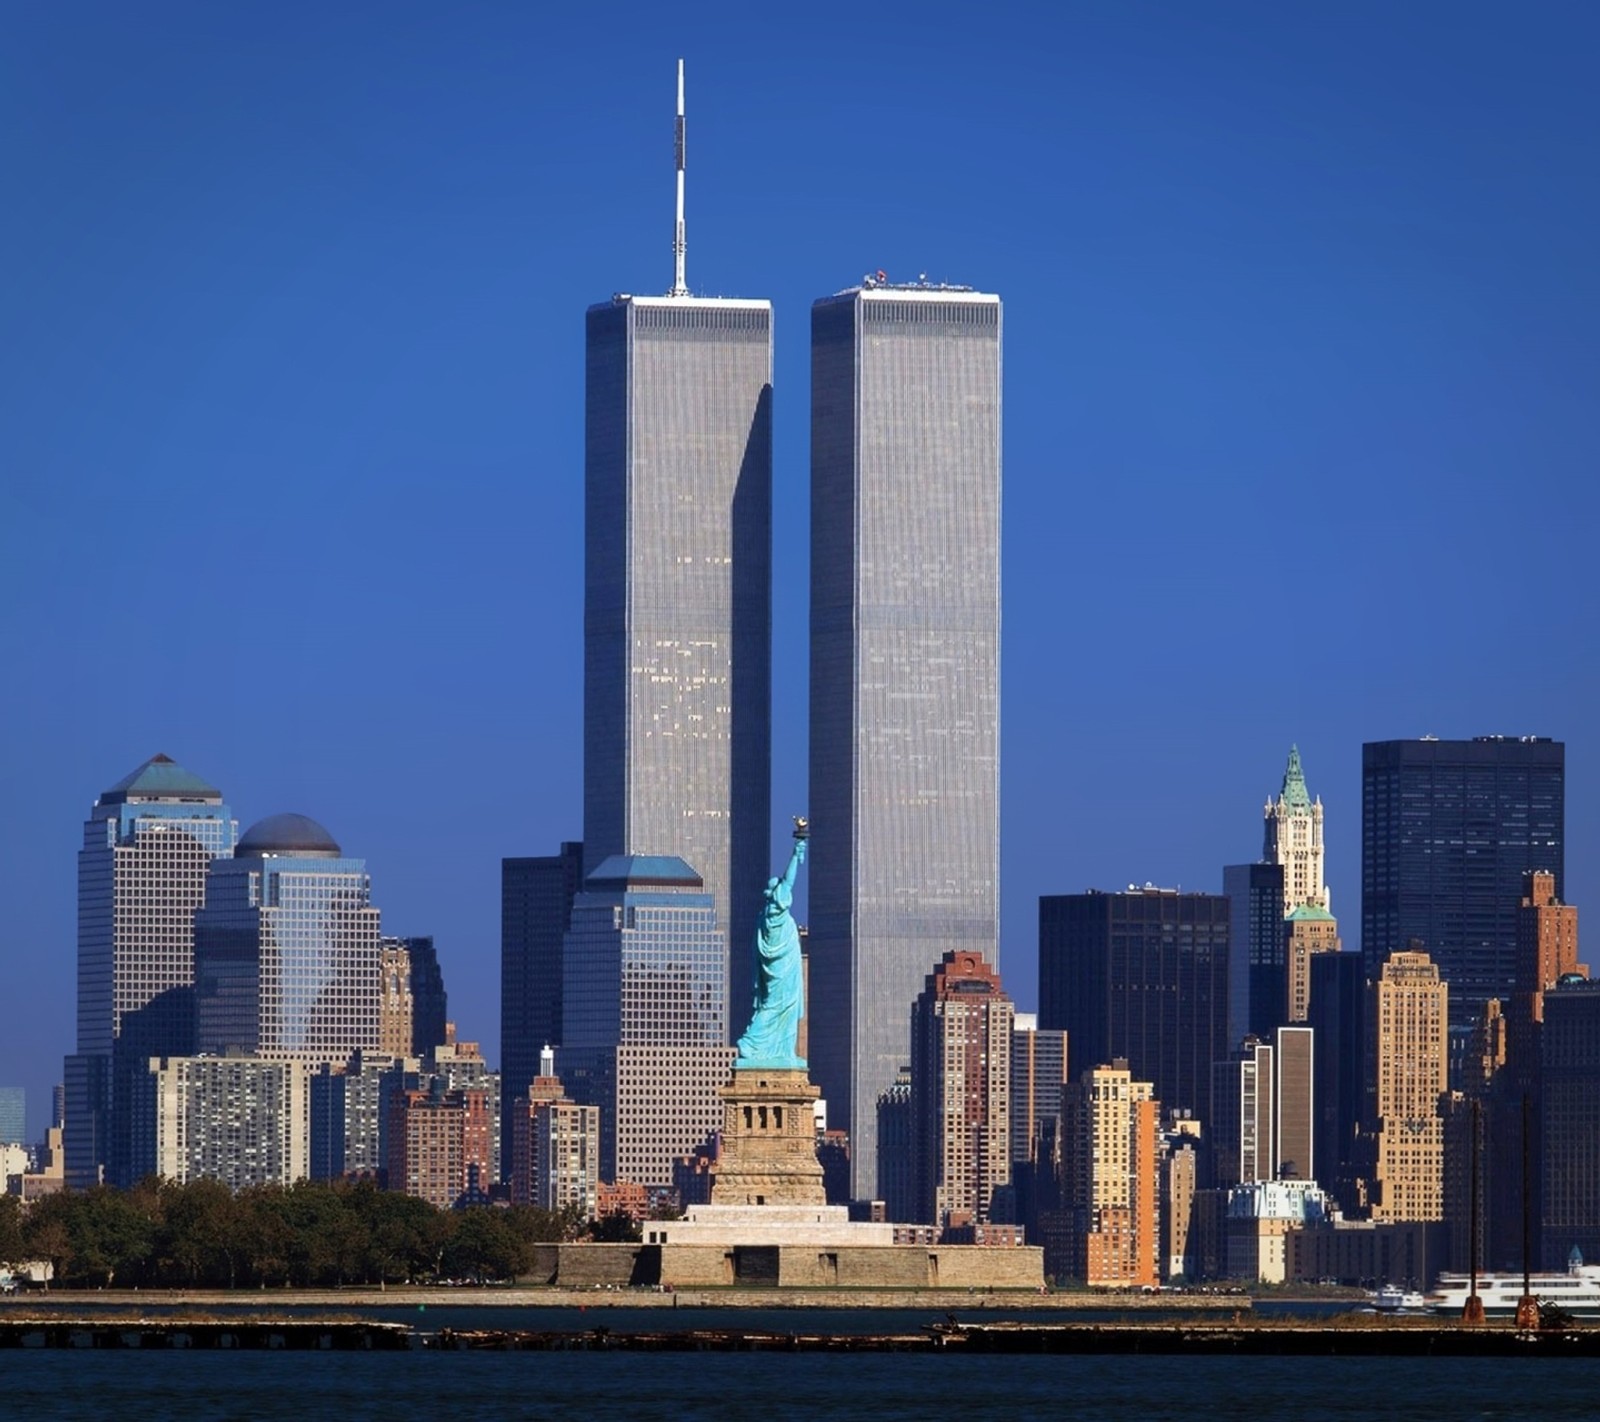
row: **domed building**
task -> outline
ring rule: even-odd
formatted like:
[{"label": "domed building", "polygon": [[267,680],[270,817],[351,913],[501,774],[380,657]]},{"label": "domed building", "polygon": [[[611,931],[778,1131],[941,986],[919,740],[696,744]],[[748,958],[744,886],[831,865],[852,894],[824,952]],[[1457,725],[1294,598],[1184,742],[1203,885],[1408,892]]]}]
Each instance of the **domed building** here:
[{"label": "domed building", "polygon": [[301,1061],[308,1066],[346,1062],[355,1051],[373,1052],[379,1047],[382,994],[379,910],[370,903],[370,880],[363,860],[349,857],[325,827],[306,815],[285,812],[257,821],[239,839],[232,858],[212,862],[204,903],[195,916],[196,1049],[202,1053],[242,1052],[252,1057]]}]

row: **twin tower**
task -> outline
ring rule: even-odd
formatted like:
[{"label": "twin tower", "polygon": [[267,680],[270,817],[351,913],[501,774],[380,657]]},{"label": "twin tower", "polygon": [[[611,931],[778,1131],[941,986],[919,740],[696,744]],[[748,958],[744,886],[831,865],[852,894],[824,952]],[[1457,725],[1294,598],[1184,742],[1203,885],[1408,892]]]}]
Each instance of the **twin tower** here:
[{"label": "twin tower", "polygon": [[[929,973],[953,949],[998,956],[1001,307],[998,297],[947,285],[890,283],[881,273],[812,306],[810,664],[809,1040],[811,1073],[830,1104],[830,1123],[851,1131],[853,1197],[876,1197],[876,1100],[909,1059],[909,1012]],[[693,297],[684,286],[680,179],[677,281],[665,297],[617,296],[588,310],[586,343],[584,872],[613,854],[677,854],[700,871],[730,943],[730,1021],[742,1026],[751,1000],[750,944],[771,867],[772,503],[772,307],[768,301]],[[799,634],[780,640],[779,656],[802,656]],[[684,159],[680,73],[679,166]]]}]

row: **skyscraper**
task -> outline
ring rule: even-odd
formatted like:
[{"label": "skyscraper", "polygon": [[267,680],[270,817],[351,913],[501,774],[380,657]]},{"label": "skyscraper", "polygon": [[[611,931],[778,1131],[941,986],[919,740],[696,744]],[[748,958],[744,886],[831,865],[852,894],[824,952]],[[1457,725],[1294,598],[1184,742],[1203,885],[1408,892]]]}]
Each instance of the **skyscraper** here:
[{"label": "skyscraper", "polygon": [[1362,950],[1369,978],[1376,978],[1386,955],[1418,939],[1450,987],[1451,1030],[1459,1049],[1486,1000],[1508,997],[1513,989],[1517,954],[1517,920],[1525,872],[1548,869],[1559,898],[1564,876],[1564,744],[1546,738],[1489,736],[1466,741],[1416,740],[1367,743],[1363,748]]},{"label": "skyscraper", "polygon": [[1073,1078],[1113,1058],[1125,1059],[1135,1077],[1151,1080],[1156,1097],[1170,1110],[1191,1112],[1209,1121],[1212,1064],[1226,1058],[1229,948],[1229,902],[1225,897],[1147,887],[1116,893],[1047,896],[1040,898],[1039,1015],[1041,1026],[1066,1030]]},{"label": "skyscraper", "polygon": [[1286,1020],[1287,973],[1283,902],[1285,877],[1284,866],[1274,862],[1224,866],[1223,882],[1230,913],[1228,989],[1229,993],[1227,1043],[1230,1049],[1237,1047],[1247,1035],[1265,1037]]},{"label": "skyscraper", "polygon": [[1068,1093],[1063,1126],[1062,1165],[1064,1204],[1069,1216],[1063,1272],[1092,1286],[1131,1288],[1157,1285],[1160,1236],[1158,1213],[1159,1190],[1160,1102],[1153,1097],[1151,1083],[1134,1079],[1126,1061],[1120,1060],[1084,1072]]},{"label": "skyscraper", "polygon": [[583,845],[567,841],[554,856],[503,858],[501,878],[501,1063],[509,1097],[523,1095],[539,1071],[542,1048],[562,1044],[563,941],[569,924],[572,904],[582,883]]},{"label": "skyscraper", "polygon": [[814,849],[809,905],[813,1001],[810,1061],[835,1123],[851,1131],[853,1192],[864,1199],[878,1192],[875,1103],[908,1058],[909,1008],[929,971],[949,952],[977,953],[998,965],[998,743],[1001,305],[998,297],[961,288],[889,285],[879,280],[815,303],[812,314],[812,422],[810,804]]},{"label": "skyscraper", "polygon": [[411,983],[411,968],[409,952],[401,940],[384,936],[380,941],[380,980],[379,1052],[396,1057],[411,1056],[414,1004]]},{"label": "skyscraper", "polygon": [[574,1100],[600,1107],[601,1179],[649,1186],[671,1184],[673,1163],[701,1144],[722,1123],[723,1107],[716,1091],[724,1084],[733,1059],[725,1020],[727,952],[710,893],[695,870],[675,856],[614,856],[595,868],[575,901],[565,951],[563,1079]]},{"label": "skyscraper", "polygon": [[1595,1147],[1600,1135],[1600,985],[1573,975],[1551,987],[1543,996],[1544,1023],[1540,1038],[1542,1089],[1540,1102],[1543,1188],[1539,1211],[1542,1263],[1547,1270],[1564,1267],[1570,1249],[1579,1248],[1586,1262],[1600,1261],[1600,1154]]},{"label": "skyscraper", "polygon": [[927,978],[925,988],[912,1007],[912,1156],[919,1221],[942,1225],[961,1215],[974,1222],[988,1222],[995,1193],[1011,1181],[1011,1044],[1015,1009],[993,968],[979,954],[950,952]]},{"label": "skyscraper", "polygon": [[79,857],[77,1053],[64,1064],[67,1093],[65,1140],[67,1182],[73,1189],[93,1185],[104,1168],[115,1183],[131,1183],[126,1114],[118,1125],[117,1106],[126,1111],[133,1082],[146,1071],[149,1056],[187,1053],[192,1049],[194,961],[193,912],[202,901],[209,864],[232,851],[238,828],[219,791],[163,755],[155,756],[99,796],[86,823]]},{"label": "skyscraper", "polygon": [[400,939],[408,954],[412,1000],[411,1051],[417,1055],[425,1055],[447,1041],[448,998],[433,935],[405,937]]},{"label": "skyscraper", "polygon": [[[772,310],[769,301],[692,297],[684,280],[682,71],[679,67],[677,272],[672,292],[659,297],[619,294],[587,311],[585,462],[584,863],[589,872],[614,855],[680,855],[702,874],[723,930],[739,937],[755,923],[768,871],[770,792]],[[734,999],[742,1008],[753,996],[746,953],[735,951],[731,967]]]},{"label": "skyscraper", "polygon": [[1327,911],[1331,907],[1324,876],[1323,809],[1319,796],[1315,801],[1309,795],[1297,746],[1292,745],[1278,798],[1266,802],[1263,860],[1283,866],[1284,873],[1282,917],[1304,905]]},{"label": "skyscraper", "polygon": [[0,1087],[0,1144],[23,1144],[26,1134],[26,1093],[23,1087]]},{"label": "skyscraper", "polygon": [[1446,1029],[1448,988],[1428,953],[1404,951],[1390,954],[1371,990],[1373,1066],[1368,1075],[1374,1091],[1371,1124],[1375,1131],[1376,1158],[1373,1218],[1382,1221],[1426,1221],[1443,1219],[1443,1119],[1441,1101],[1447,1087]]},{"label": "skyscraper", "polygon": [[1361,954],[1341,951],[1314,955],[1309,962],[1310,991],[1308,1020],[1315,1046],[1313,1084],[1313,1154],[1318,1181],[1335,1192],[1343,1208],[1353,1215],[1360,1200],[1355,1181],[1363,1163],[1358,1129],[1364,1117],[1368,1019]]},{"label": "skyscraper", "polygon": [[194,916],[196,1050],[218,1056],[230,1050],[270,1060],[297,1060],[309,1067],[379,1050],[382,989],[379,912],[370,902],[370,880],[363,860],[347,857],[325,828],[304,815],[278,814],[258,822],[239,840],[233,858],[212,861],[206,883],[205,900]]}]

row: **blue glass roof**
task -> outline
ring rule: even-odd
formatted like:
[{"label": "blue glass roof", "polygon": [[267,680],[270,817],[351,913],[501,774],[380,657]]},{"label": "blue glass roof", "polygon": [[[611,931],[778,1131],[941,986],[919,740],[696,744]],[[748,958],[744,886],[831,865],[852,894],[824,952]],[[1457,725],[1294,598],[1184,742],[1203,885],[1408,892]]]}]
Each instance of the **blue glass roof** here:
[{"label": "blue glass roof", "polygon": [[99,804],[108,805],[143,799],[204,799],[220,803],[222,796],[218,789],[185,769],[164,754],[157,754],[99,796]]},{"label": "blue glass roof", "polygon": [[597,887],[604,884],[627,884],[703,888],[703,880],[700,874],[679,857],[656,855],[612,855],[603,860],[587,878],[585,887]]}]

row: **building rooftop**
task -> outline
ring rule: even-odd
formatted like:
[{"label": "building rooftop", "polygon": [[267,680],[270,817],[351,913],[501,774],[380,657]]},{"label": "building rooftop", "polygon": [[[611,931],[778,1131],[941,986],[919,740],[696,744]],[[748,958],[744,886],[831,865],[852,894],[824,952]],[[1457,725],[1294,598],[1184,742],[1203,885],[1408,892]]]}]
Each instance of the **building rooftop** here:
[{"label": "building rooftop", "polygon": [[1314,905],[1304,904],[1295,908],[1287,917],[1289,921],[1333,921],[1336,917],[1328,910]]},{"label": "building rooftop", "polygon": [[342,853],[340,846],[323,826],[309,817],[293,813],[281,813],[258,821],[240,839],[235,850],[235,857],[257,857],[265,855],[292,855],[300,857],[339,858]]},{"label": "building rooftop", "polygon": [[588,891],[618,887],[670,887],[699,889],[704,887],[702,876],[679,857],[658,855],[612,855],[603,860],[585,880],[584,887]]},{"label": "building rooftop", "polygon": [[1291,808],[1310,809],[1311,803],[1304,776],[1302,764],[1297,746],[1292,744],[1279,796]]},{"label": "building rooftop", "polygon": [[150,801],[197,801],[220,804],[222,800],[221,792],[199,777],[186,770],[164,754],[157,754],[100,795],[99,804],[106,805]]}]

